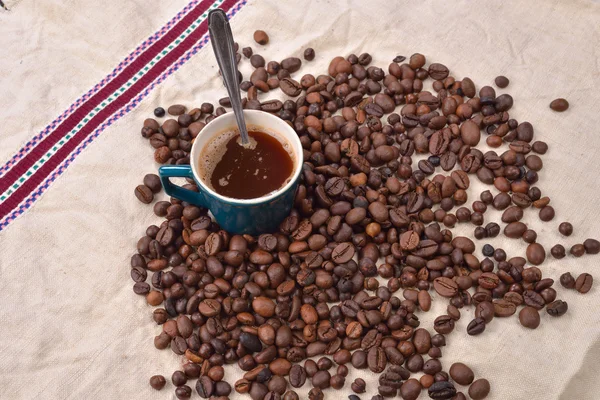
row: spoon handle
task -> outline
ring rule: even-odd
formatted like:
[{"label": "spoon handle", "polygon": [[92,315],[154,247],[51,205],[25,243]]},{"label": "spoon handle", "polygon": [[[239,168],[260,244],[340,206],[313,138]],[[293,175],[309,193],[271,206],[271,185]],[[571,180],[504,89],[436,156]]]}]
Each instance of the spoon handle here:
[{"label": "spoon handle", "polygon": [[249,144],[248,134],[245,122],[241,101],[237,67],[235,57],[234,44],[232,32],[225,12],[220,9],[215,9],[210,12],[208,18],[210,36],[212,47],[220,69],[231,103],[237,122],[243,145]]}]

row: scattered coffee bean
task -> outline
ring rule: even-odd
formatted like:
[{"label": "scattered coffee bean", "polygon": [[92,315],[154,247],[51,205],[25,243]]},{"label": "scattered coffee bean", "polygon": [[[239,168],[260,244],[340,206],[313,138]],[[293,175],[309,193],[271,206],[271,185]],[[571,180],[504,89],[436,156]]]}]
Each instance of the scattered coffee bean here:
[{"label": "scattered coffee bean", "polygon": [[600,241],[593,239],[586,239],[583,244],[586,252],[588,254],[596,254],[600,253]]},{"label": "scattered coffee bean", "polygon": [[378,390],[379,394],[383,397],[395,397],[397,393],[397,389],[393,387],[385,385],[379,385]]},{"label": "scattered coffee bean", "polygon": [[324,395],[321,389],[322,388],[314,387],[309,391],[309,395],[308,396],[309,400],[322,400],[324,399]]},{"label": "scattered coffee bean", "polygon": [[567,222],[562,222],[559,226],[559,228],[558,229],[561,234],[565,236],[570,236],[573,232],[573,227],[571,223]]},{"label": "scattered coffee bean", "polygon": [[253,67],[256,68],[260,68],[265,66],[265,60],[261,55],[257,54],[253,54],[250,58],[250,62]]},{"label": "scattered coffee bean", "polygon": [[269,37],[266,32],[265,32],[261,30],[256,30],[253,37],[255,41],[256,42],[261,45],[266,45],[269,41]]},{"label": "scattered coffee bean", "polygon": [[482,251],[483,255],[489,257],[493,256],[495,249],[489,244],[485,244],[483,247]]},{"label": "scattered coffee bean", "polygon": [[168,113],[173,116],[178,116],[184,114],[186,111],[186,107],[182,105],[176,104],[177,105],[173,105],[168,108]]},{"label": "scattered coffee bean", "polygon": [[534,265],[538,265],[542,264],[546,257],[544,247],[538,243],[531,243],[527,248],[526,253],[527,259],[530,263]]},{"label": "scattered coffee bean", "polygon": [[569,253],[576,257],[580,257],[584,255],[585,253],[585,248],[583,244],[576,244],[571,247]]},{"label": "scattered coffee bean", "polygon": [[556,300],[548,304],[546,309],[548,314],[552,316],[556,317],[564,315],[567,311],[568,309],[568,303],[561,300]]},{"label": "scattered coffee bean", "polygon": [[421,393],[422,387],[419,381],[413,378],[410,378],[403,383],[400,389],[400,393],[401,397],[405,400],[416,400]]},{"label": "scattered coffee bean", "polygon": [[559,112],[563,112],[567,110],[569,108],[569,104],[567,100],[563,98],[557,98],[550,103],[550,108],[555,111]]},{"label": "scattered coffee bean", "polygon": [[571,274],[570,272],[564,272],[560,277],[560,282],[562,286],[568,289],[572,289],[575,288],[575,280]]},{"label": "scattered coffee bean", "polygon": [[304,52],[304,59],[308,61],[310,61],[314,60],[315,56],[315,52],[313,48],[306,48]]},{"label": "scattered coffee bean", "polygon": [[249,58],[253,55],[253,51],[251,47],[244,47],[242,50],[243,55],[247,58]]},{"label": "scattered coffee bean", "polygon": [[565,257],[566,253],[566,251],[563,245],[559,244],[555,244],[551,249],[551,254],[554,258],[559,259],[561,259]]},{"label": "scattered coffee bean", "polygon": [[464,386],[469,385],[473,382],[474,378],[474,373],[469,367],[462,363],[454,363],[450,368],[449,373],[453,380],[459,384]]},{"label": "scattered coffee bean", "polygon": [[485,329],[485,320],[481,318],[475,318],[468,324],[467,329],[467,333],[470,335],[477,335],[482,333]]},{"label": "scattered coffee bean", "polygon": [[149,382],[150,382],[151,387],[156,390],[160,390],[163,389],[166,384],[166,379],[161,375],[155,375],[151,377]]},{"label": "scattered coffee bean", "polygon": [[547,222],[553,219],[555,215],[555,212],[552,206],[544,206],[544,207],[540,209],[539,216],[542,221]]},{"label": "scattered coffee bean", "polygon": [[499,76],[495,78],[495,83],[497,87],[502,88],[506,88],[509,84],[509,80],[507,77],[503,76]]},{"label": "scattered coffee bean", "polygon": [[178,386],[175,391],[176,397],[181,400],[190,398],[192,394],[192,389],[187,385],[181,385],[183,386]]},{"label": "scattered coffee bean", "polygon": [[471,384],[469,388],[468,393],[471,399],[476,400],[480,400],[486,398],[490,391],[490,384],[488,380],[482,378],[477,380]]},{"label": "scattered coffee bean", "polygon": [[175,371],[172,376],[171,380],[172,382],[175,386],[179,386],[183,385],[187,382],[187,378],[183,371]]},{"label": "scattered coffee bean", "polygon": [[456,390],[454,386],[451,382],[445,381],[439,381],[434,383],[430,386],[428,390],[428,394],[430,398],[435,400],[442,399],[449,399],[453,398],[456,394]]},{"label": "scattered coffee bean", "polygon": [[575,286],[574,286],[577,291],[583,294],[587,293],[592,288],[593,282],[593,276],[587,273],[581,273],[575,281]]},{"label": "scattered coffee bean", "polygon": [[135,194],[139,201],[145,204],[150,204],[153,200],[154,199],[154,195],[152,191],[148,186],[144,185],[138,185],[135,189]]},{"label": "scattered coffee bean", "polygon": [[366,382],[361,378],[356,378],[352,384],[351,383],[351,388],[353,392],[360,394],[365,392],[366,388]]},{"label": "scattered coffee bean", "polygon": [[539,326],[540,322],[540,316],[538,311],[536,308],[529,306],[525,306],[519,313],[519,320],[522,326],[527,327],[525,328],[535,329]]},{"label": "scattered coffee bean", "polygon": [[165,112],[164,108],[160,107],[156,107],[154,111],[154,115],[158,118],[161,118],[165,116]]},{"label": "scattered coffee bean", "polygon": [[153,193],[158,193],[162,189],[162,185],[159,177],[155,174],[147,174],[146,176],[145,174],[143,181],[144,185],[150,189]]}]

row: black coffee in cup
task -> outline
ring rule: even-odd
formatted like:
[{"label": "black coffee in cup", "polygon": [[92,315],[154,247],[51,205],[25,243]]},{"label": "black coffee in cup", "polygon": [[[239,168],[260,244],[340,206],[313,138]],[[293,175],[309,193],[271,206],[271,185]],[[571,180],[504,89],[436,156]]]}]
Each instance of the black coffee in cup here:
[{"label": "black coffee in cup", "polygon": [[292,151],[291,145],[284,140],[268,133],[253,129],[249,134],[251,141],[251,145],[246,147],[241,145],[240,137],[237,132],[226,132],[216,137],[202,150],[199,163],[199,170],[202,180],[210,186],[217,193],[224,196],[237,199],[252,199],[262,197],[279,189],[288,183],[294,170],[294,163],[291,155]]}]

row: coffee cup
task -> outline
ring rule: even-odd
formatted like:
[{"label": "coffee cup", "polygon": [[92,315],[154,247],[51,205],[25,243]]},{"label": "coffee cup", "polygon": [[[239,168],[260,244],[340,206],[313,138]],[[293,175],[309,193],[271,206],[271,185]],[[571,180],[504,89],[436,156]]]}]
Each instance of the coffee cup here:
[{"label": "coffee cup", "polygon": [[[244,199],[233,198],[219,194],[207,180],[205,172],[200,170],[200,161],[205,149],[220,135],[237,131],[236,119],[232,112],[221,115],[206,125],[195,139],[190,154],[190,165],[167,165],[159,168],[159,175],[166,193],[185,202],[209,209],[220,226],[227,231],[232,233],[257,235],[257,234],[276,231],[280,223],[291,211],[302,167],[303,150],[298,135],[284,120],[263,111],[251,110],[244,110],[244,115],[248,129],[263,132],[285,142],[293,163],[292,173],[282,187],[258,198]],[[198,188],[197,192],[182,187],[172,183],[169,178],[193,178]]]}]

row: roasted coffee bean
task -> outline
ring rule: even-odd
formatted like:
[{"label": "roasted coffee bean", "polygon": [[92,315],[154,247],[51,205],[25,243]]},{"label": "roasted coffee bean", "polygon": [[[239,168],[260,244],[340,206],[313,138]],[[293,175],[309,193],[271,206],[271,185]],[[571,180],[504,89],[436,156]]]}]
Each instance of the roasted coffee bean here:
[{"label": "roasted coffee bean", "polygon": [[566,253],[564,246],[557,244],[551,248],[551,254],[554,258],[559,259],[561,259],[565,257]]},{"label": "roasted coffee bean", "polygon": [[367,353],[361,350],[360,350],[353,352],[351,363],[353,367],[359,369],[363,369],[367,367]]},{"label": "roasted coffee bean", "polygon": [[497,76],[494,81],[497,87],[498,86],[500,88],[506,88],[509,84],[509,80],[507,77],[503,76]]},{"label": "roasted coffee bean", "polygon": [[575,282],[575,286],[574,286],[577,291],[583,294],[587,293],[592,288],[593,282],[593,276],[587,273],[583,273],[578,276],[578,277]]},{"label": "roasted coffee bean", "polygon": [[529,306],[533,307],[538,310],[543,308],[545,304],[545,302],[541,295],[536,292],[532,290],[527,290],[523,292],[523,294],[524,302]]},{"label": "roasted coffee bean", "polygon": [[183,372],[184,371],[175,371],[173,374],[171,379],[173,384],[176,386],[180,386],[185,384],[187,382],[187,378]]},{"label": "roasted coffee bean", "polygon": [[530,229],[528,229],[523,233],[522,238],[526,243],[534,243],[537,239],[537,233],[534,231]]},{"label": "roasted coffee bean", "polygon": [[159,177],[155,174],[147,174],[146,176],[145,174],[143,181],[144,185],[150,189],[153,193],[159,193],[162,188],[161,182]]},{"label": "roasted coffee bean", "polygon": [[475,146],[479,143],[481,134],[479,127],[475,123],[470,120],[466,120],[461,126],[460,129],[461,137],[464,143],[470,146]]},{"label": "roasted coffee bean", "polygon": [[458,291],[458,286],[455,281],[445,277],[441,277],[434,280],[434,288],[437,293],[441,296],[450,298],[456,295]]},{"label": "roasted coffee bean", "polygon": [[269,41],[269,37],[265,31],[261,30],[256,30],[254,33],[253,37],[255,41],[256,42],[261,45],[266,45]]},{"label": "roasted coffee bean", "polygon": [[480,286],[485,289],[494,289],[499,285],[500,281],[500,280],[496,274],[488,272],[483,272],[480,276],[478,280],[479,286]]},{"label": "roasted coffee bean", "polygon": [[448,76],[449,72],[448,68],[442,64],[436,63],[432,63],[429,67],[428,71],[431,78],[435,80],[440,80],[444,79]]},{"label": "roasted coffee bean", "polygon": [[580,257],[584,255],[585,253],[585,246],[584,248],[583,244],[575,244],[569,249],[570,254],[576,257]]},{"label": "roasted coffee bean", "polygon": [[487,323],[491,322],[495,314],[495,305],[488,301],[483,301],[478,303],[475,310],[475,315],[477,318],[481,318]]},{"label": "roasted coffee bean", "polygon": [[400,389],[400,393],[401,397],[405,400],[416,400],[421,393],[422,387],[419,381],[413,378],[410,378],[403,383]]},{"label": "roasted coffee bean", "polygon": [[267,386],[259,382],[253,382],[250,387],[249,393],[251,398],[254,400],[263,400],[269,392]]},{"label": "roasted coffee bean", "polygon": [[539,216],[542,221],[547,222],[553,219],[555,215],[555,211],[554,211],[553,207],[547,205],[540,209]]},{"label": "roasted coffee bean", "polygon": [[188,399],[191,397],[192,393],[192,389],[187,385],[184,385],[177,387],[175,393],[177,398],[180,399]]},{"label": "roasted coffee bean", "polygon": [[384,385],[379,385],[378,390],[379,394],[383,397],[395,397],[397,393],[397,389],[390,386]]},{"label": "roasted coffee bean", "polygon": [[437,333],[442,334],[447,334],[453,331],[455,326],[454,319],[448,315],[441,315],[434,320],[434,329]]},{"label": "roasted coffee bean", "polygon": [[291,386],[295,388],[299,388],[303,386],[305,382],[307,377],[305,369],[301,366],[295,363],[291,368],[289,374],[289,379]]},{"label": "roasted coffee bean", "polygon": [[526,252],[527,259],[530,263],[534,265],[538,265],[542,264],[546,257],[544,247],[538,243],[532,243],[528,245]]},{"label": "roasted coffee bean", "polygon": [[419,235],[415,232],[411,230],[408,231],[403,233],[400,237],[400,247],[404,250],[408,250],[408,251],[416,249],[420,242]]},{"label": "roasted coffee bean", "polygon": [[367,364],[369,368],[372,372],[379,373],[383,372],[387,363],[387,358],[385,352],[382,347],[372,347],[369,351],[367,357]]},{"label": "roasted coffee bean", "polygon": [[160,118],[164,117],[165,113],[165,109],[161,107],[156,107],[154,111],[154,115],[158,118]]},{"label": "roasted coffee bean", "polygon": [[252,48],[250,47],[244,47],[242,50],[243,55],[247,58],[250,58],[252,56],[253,52]]},{"label": "roasted coffee bean", "polygon": [[561,234],[565,236],[570,236],[573,232],[573,227],[571,223],[567,222],[563,222],[559,225],[558,229]]},{"label": "roasted coffee bean", "polygon": [[301,93],[302,89],[302,88],[301,84],[291,78],[282,78],[284,79],[280,79],[279,84],[280,89],[287,95],[291,97],[295,97],[297,96]]},{"label": "roasted coffee bean", "polygon": [[428,389],[428,394],[431,399],[449,399],[453,398],[456,394],[456,390],[454,386],[451,382],[445,381],[439,381],[432,384]]},{"label": "roasted coffee bean", "polygon": [[154,197],[153,192],[148,186],[144,185],[138,185],[135,189],[135,194],[139,201],[145,204],[149,204],[153,201]]},{"label": "roasted coffee bean", "polygon": [[366,384],[364,380],[360,378],[356,378],[352,384],[351,383],[351,388],[353,392],[360,394],[365,392],[366,388]]},{"label": "roasted coffee bean", "polygon": [[567,312],[568,308],[568,303],[561,300],[556,300],[548,304],[546,310],[549,315],[556,317],[564,315]]},{"label": "roasted coffee bean", "polygon": [[506,226],[504,230],[504,235],[510,238],[521,238],[527,229],[527,227],[524,223],[520,222],[512,222],[507,225]]},{"label": "roasted coffee bean", "polygon": [[286,70],[290,73],[294,73],[300,69],[302,63],[300,59],[295,57],[289,57],[281,61],[281,67],[285,70]]},{"label": "roasted coffee bean", "polygon": [[167,111],[170,115],[177,116],[184,114],[186,111],[186,107],[182,105],[177,104],[170,106]]},{"label": "roasted coffee bean", "polygon": [[[183,365],[183,369],[186,376],[191,379],[199,377],[201,372],[201,365],[197,364],[192,361]],[[189,351],[191,355],[191,353],[189,349],[186,353],[186,358],[188,357],[188,353]]]},{"label": "roasted coffee bean", "polygon": [[242,332],[240,335],[240,344],[249,351],[253,353],[258,352],[262,350],[262,345],[259,340],[257,336],[251,334],[246,332]]},{"label": "roasted coffee bean", "polygon": [[155,375],[151,377],[149,382],[152,388],[156,390],[160,390],[163,389],[166,383],[166,379],[161,375]]},{"label": "roasted coffee bean", "polygon": [[245,379],[241,379],[237,381],[236,382],[234,386],[235,391],[242,394],[244,393],[248,393],[250,390],[251,383],[247,380]]},{"label": "roasted coffee bean", "polygon": [[468,393],[471,399],[476,400],[480,400],[486,398],[490,391],[490,385],[488,380],[482,378],[477,380],[471,384],[469,388]]},{"label": "roasted coffee bean", "polygon": [[313,48],[306,48],[303,54],[305,60],[310,61],[312,61],[315,57],[315,52]]},{"label": "roasted coffee bean", "polygon": [[196,383],[196,390],[201,398],[209,398],[214,394],[215,390],[215,385],[213,381],[207,376],[201,376],[199,380]]},{"label": "roasted coffee bean", "polygon": [[414,331],[413,340],[413,344],[416,351],[420,354],[426,354],[432,346],[431,340],[432,341],[430,333],[425,329],[419,328]]},{"label": "roasted coffee bean", "polygon": [[600,241],[593,239],[586,239],[583,244],[585,250],[587,254],[596,254],[600,253]]},{"label": "roasted coffee bean", "polygon": [[562,112],[566,111],[569,107],[569,104],[567,100],[563,98],[557,98],[550,103],[549,107],[553,110],[558,112]]},{"label": "roasted coffee bean", "polygon": [[[497,299],[499,300],[494,300],[493,305],[493,315],[497,317],[508,317],[516,313],[516,305],[512,302],[505,299]],[[484,304],[483,302],[479,304]],[[482,318],[486,319],[483,316]]]},{"label": "roasted coffee bean", "polygon": [[308,394],[308,399],[311,400],[322,400],[324,399],[324,395],[321,388],[317,387],[315,387],[311,389]]},{"label": "roasted coffee bean", "polygon": [[317,371],[313,376],[311,382],[314,387],[322,389],[326,389],[326,388],[330,387],[330,383],[331,377],[330,373],[327,371]]},{"label": "roasted coffee bean", "polygon": [[560,282],[562,286],[568,289],[572,289],[575,288],[575,280],[571,274],[570,272],[564,272],[560,277]]},{"label": "roasted coffee bean", "polygon": [[469,385],[473,382],[474,378],[474,374],[472,370],[466,365],[462,363],[458,362],[451,365],[449,370],[449,374],[452,378],[455,381],[459,384],[465,386]]},{"label": "roasted coffee bean", "polygon": [[481,318],[475,318],[468,324],[467,329],[467,333],[470,335],[477,335],[481,333],[485,330],[485,321]]},{"label": "roasted coffee bean", "polygon": [[334,262],[338,264],[343,264],[351,260],[352,257],[354,256],[355,250],[354,246],[350,243],[342,243],[336,246],[334,249],[331,257]]},{"label": "roasted coffee bean", "polygon": [[536,308],[529,306],[525,306],[519,313],[519,320],[522,325],[527,328],[535,329],[539,326],[540,322],[540,316],[538,311]]}]

